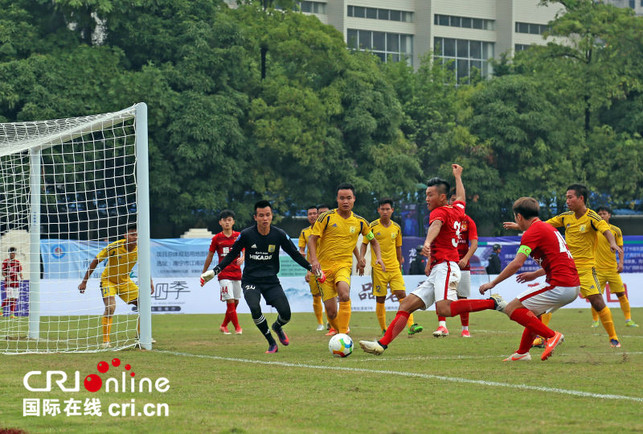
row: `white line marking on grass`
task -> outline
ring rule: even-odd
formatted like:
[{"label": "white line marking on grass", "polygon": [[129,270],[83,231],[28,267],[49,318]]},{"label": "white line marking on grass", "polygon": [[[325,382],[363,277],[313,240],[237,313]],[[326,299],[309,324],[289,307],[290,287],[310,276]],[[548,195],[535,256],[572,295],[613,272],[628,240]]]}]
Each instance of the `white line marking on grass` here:
[{"label": "white line marking on grass", "polygon": [[313,369],[317,370],[322,369],[351,372],[360,372],[374,374],[397,375],[397,376],[430,379],[452,382],[461,383],[535,391],[562,394],[583,397],[602,399],[619,400],[626,400],[638,402],[643,402],[643,398],[619,395],[607,394],[600,394],[580,391],[521,384],[514,384],[490,381],[477,380],[428,374],[359,368],[330,366],[313,365],[274,361],[269,361],[235,358],[170,351],[162,350],[154,350],[155,352],[178,356],[191,357],[225,361],[265,365]]}]

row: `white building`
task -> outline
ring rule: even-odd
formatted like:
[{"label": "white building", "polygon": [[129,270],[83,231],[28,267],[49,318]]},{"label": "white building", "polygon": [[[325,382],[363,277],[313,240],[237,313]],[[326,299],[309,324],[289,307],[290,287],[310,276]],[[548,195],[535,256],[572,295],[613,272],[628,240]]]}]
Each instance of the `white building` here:
[{"label": "white building", "polygon": [[493,57],[498,58],[501,53],[521,50],[532,44],[546,44],[542,36],[549,22],[562,10],[560,6],[541,6],[537,0],[327,0],[301,1],[302,12],[313,14],[326,24],[332,25],[342,33],[349,48],[370,50],[384,61],[405,59],[415,67],[419,66],[420,60],[426,53],[433,52],[436,57],[454,60],[454,66],[458,77],[466,77],[475,67],[484,77],[492,72],[488,60]]}]

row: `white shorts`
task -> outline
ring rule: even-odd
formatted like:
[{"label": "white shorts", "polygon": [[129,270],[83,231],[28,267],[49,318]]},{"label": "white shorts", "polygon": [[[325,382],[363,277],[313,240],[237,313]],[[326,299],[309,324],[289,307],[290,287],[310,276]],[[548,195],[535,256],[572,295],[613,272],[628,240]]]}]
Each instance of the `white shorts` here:
[{"label": "white shorts", "polygon": [[471,283],[470,270],[461,270],[461,277],[457,289],[457,296],[460,298],[469,298],[471,291]]},{"label": "white shorts", "polygon": [[533,286],[516,297],[521,302],[523,306],[531,311],[536,315],[552,312],[563,306],[567,305],[573,301],[578,297],[580,290],[580,286],[572,287],[564,287],[552,286],[547,283],[543,283]]},{"label": "white shorts", "polygon": [[20,287],[18,286],[5,286],[6,299],[7,298],[13,298],[18,299],[20,294]]},{"label": "white shorts", "polygon": [[223,279],[219,281],[220,289],[220,297],[221,301],[236,300],[240,300],[242,292],[240,280],[235,280]]},{"label": "white shorts", "polygon": [[446,299],[453,301],[457,300],[457,287],[461,276],[461,272],[456,262],[449,261],[436,264],[431,270],[430,274],[426,280],[415,289],[412,293],[421,299],[424,303],[423,311],[433,304]]}]

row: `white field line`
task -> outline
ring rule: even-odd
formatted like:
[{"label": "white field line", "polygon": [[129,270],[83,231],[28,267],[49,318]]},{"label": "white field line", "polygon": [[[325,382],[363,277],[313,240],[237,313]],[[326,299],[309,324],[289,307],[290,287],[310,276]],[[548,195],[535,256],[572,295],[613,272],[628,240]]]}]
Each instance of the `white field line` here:
[{"label": "white field line", "polygon": [[523,384],[514,384],[490,381],[477,380],[428,374],[359,368],[315,365],[274,361],[266,361],[196,354],[162,350],[154,350],[155,352],[160,353],[184,357],[191,357],[225,361],[263,365],[290,367],[320,370],[320,369],[350,372],[357,372],[373,374],[395,375],[405,377],[430,379],[458,383],[462,383],[496,387],[562,394],[596,399],[615,400],[625,400],[639,402],[643,402],[643,398],[630,396],[607,394],[600,394],[566,389],[527,385]]}]

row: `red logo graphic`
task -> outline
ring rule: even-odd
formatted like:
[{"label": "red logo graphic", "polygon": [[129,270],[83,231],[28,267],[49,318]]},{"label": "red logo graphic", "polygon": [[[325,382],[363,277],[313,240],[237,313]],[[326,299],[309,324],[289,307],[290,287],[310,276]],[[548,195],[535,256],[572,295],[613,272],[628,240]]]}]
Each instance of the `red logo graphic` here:
[{"label": "red logo graphic", "polygon": [[[89,374],[84,380],[84,385],[85,389],[92,393],[96,392],[100,390],[103,384],[101,377],[95,374]],[[98,372],[104,374],[108,372],[111,366],[105,361],[98,362],[97,368]],[[119,367],[121,363],[120,359],[114,358],[111,363],[113,367]],[[131,365],[127,364],[123,368],[128,371],[131,369]],[[135,373],[131,371],[130,376],[134,378]]]}]

